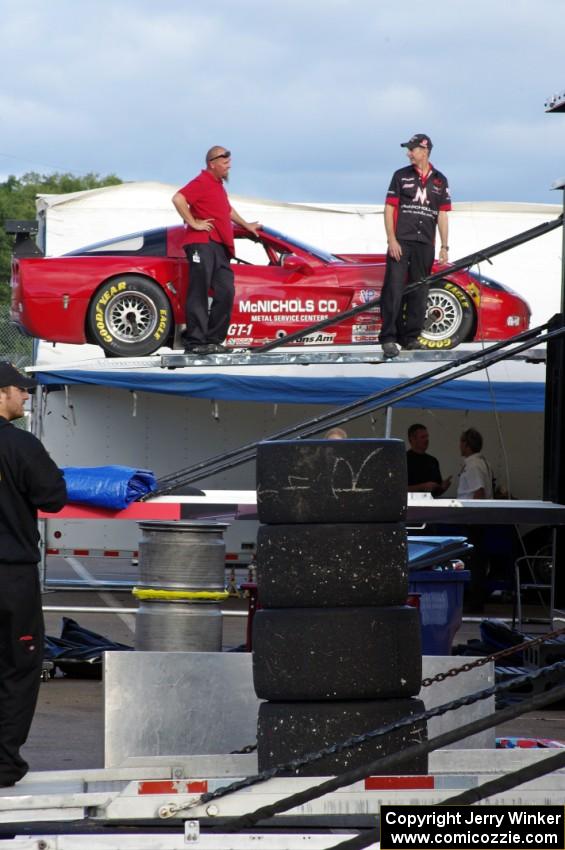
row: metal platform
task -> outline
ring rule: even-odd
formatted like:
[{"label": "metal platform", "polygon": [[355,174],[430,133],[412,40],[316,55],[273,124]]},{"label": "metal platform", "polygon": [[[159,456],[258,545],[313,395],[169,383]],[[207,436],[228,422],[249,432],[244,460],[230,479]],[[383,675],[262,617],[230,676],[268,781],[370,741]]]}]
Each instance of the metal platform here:
[{"label": "metal platform", "polygon": [[[163,369],[218,366],[227,368],[236,366],[265,367],[288,365],[379,364],[393,365],[446,363],[452,361],[455,366],[462,357],[474,351],[480,357],[481,351],[487,346],[480,343],[467,343],[450,350],[432,349],[409,351],[401,350],[396,358],[385,358],[380,345],[320,346],[298,346],[276,349],[265,353],[255,352],[249,349],[234,349],[221,354],[199,355],[182,353],[160,354],[160,364]],[[546,353],[543,345],[529,351],[516,355],[516,359],[526,360],[530,362],[545,362]]]},{"label": "metal platform", "polygon": [[[328,777],[278,778],[230,794],[206,804],[197,804],[200,795],[217,789],[246,776],[249,763],[246,756],[230,756],[230,771],[222,768],[222,756],[196,759],[172,755],[159,764],[149,760],[139,766],[97,770],[30,773],[14,789],[3,789],[0,799],[0,825],[51,821],[61,823],[84,820],[103,823],[131,821],[150,821],[154,824],[198,820],[204,828],[223,818],[238,816],[316,785]],[[361,828],[375,822],[381,805],[436,805],[455,794],[555,755],[555,750],[458,750],[456,760],[448,750],[430,754],[430,774],[418,776],[372,776],[293,809],[284,817],[308,821],[333,818],[343,824],[349,819],[351,828]],[[562,804],[565,793],[565,768],[489,798],[489,805]],[[236,772],[238,759],[242,770]]]}]

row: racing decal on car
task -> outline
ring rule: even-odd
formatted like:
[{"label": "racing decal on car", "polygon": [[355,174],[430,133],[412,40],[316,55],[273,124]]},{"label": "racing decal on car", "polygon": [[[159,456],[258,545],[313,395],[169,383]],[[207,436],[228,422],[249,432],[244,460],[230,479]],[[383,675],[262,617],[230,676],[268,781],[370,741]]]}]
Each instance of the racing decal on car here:
[{"label": "racing decal on car", "polygon": [[480,305],[480,291],[478,287],[475,283],[468,283],[465,288],[467,293],[473,300],[477,307]]},{"label": "racing decal on car", "polygon": [[301,322],[310,324],[327,319],[329,314],[333,313],[338,314],[340,310],[337,300],[321,298],[316,300],[296,298],[294,299],[275,299],[241,300],[238,306],[240,314],[251,313],[252,322],[269,323],[290,323]]},{"label": "racing decal on car", "polygon": [[351,329],[351,340],[355,343],[372,343],[378,341],[380,326],[374,323],[362,324],[353,325]]},{"label": "racing decal on car", "polygon": [[233,323],[228,327],[227,336],[232,337],[236,336],[249,338],[251,336],[253,329],[253,324],[241,324]]},{"label": "racing decal on car", "polygon": [[[356,307],[367,304],[377,298],[379,293],[376,289],[370,288],[365,288],[367,289],[356,290],[353,295],[351,301],[351,307]],[[367,313],[380,313],[380,305],[375,305],[367,308]]]},{"label": "racing decal on car", "polygon": [[336,337],[336,333],[328,333],[319,332],[307,335],[302,338],[303,339],[297,341],[299,344],[314,345],[333,344]]},{"label": "racing decal on car", "polygon": [[127,288],[127,282],[121,281],[112,285],[102,293],[96,304],[95,315],[96,326],[101,336],[109,343],[113,343],[113,338],[107,329],[104,314],[104,308],[110,299]]}]

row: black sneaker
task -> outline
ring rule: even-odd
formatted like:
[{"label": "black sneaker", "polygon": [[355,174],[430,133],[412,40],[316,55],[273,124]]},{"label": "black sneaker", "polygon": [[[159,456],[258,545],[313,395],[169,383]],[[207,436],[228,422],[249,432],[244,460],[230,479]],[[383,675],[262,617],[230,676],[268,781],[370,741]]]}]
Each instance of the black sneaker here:
[{"label": "black sneaker", "polygon": [[398,356],[400,350],[396,343],[392,342],[386,342],[382,344],[382,348],[383,354],[385,358],[393,358]]},{"label": "black sneaker", "polygon": [[417,339],[411,340],[402,347],[406,350],[426,350],[426,346],[425,346]]},{"label": "black sneaker", "polygon": [[208,344],[187,344],[184,349],[184,353],[186,354],[205,355],[213,353],[216,347]]},{"label": "black sneaker", "polygon": [[209,353],[228,353],[229,349],[225,346],[221,344],[217,343],[210,343],[207,348],[211,349]]}]

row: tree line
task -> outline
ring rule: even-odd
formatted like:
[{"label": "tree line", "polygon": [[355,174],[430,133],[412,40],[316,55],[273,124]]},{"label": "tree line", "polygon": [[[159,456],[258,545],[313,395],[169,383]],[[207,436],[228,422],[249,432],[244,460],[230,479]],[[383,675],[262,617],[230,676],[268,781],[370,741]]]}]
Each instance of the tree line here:
[{"label": "tree line", "polygon": [[14,236],[5,232],[4,227],[6,220],[32,220],[36,218],[36,197],[40,194],[62,194],[121,184],[122,180],[113,174],[102,177],[93,172],[82,176],[76,176],[70,173],[56,173],[45,175],[34,172],[29,172],[19,177],[11,175],[4,182],[0,182],[0,305],[10,302],[10,279],[11,259],[14,243]]}]

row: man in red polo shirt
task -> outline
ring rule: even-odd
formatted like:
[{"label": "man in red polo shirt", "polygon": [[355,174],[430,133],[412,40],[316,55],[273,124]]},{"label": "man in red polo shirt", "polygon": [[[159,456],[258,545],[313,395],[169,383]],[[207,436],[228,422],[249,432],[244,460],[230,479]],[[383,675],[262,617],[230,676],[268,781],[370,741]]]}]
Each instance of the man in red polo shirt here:
[{"label": "man in red polo shirt", "polygon": [[[206,169],[175,194],[172,200],[175,207],[185,223],[187,230],[184,246],[189,266],[189,284],[186,303],[186,329],[182,335],[186,353],[202,354],[221,353],[228,350],[222,344],[227,334],[234,297],[234,276],[229,262],[234,255],[233,221],[258,236],[259,222],[246,222],[231,205],[223,184],[227,180],[231,164],[231,153],[222,146],[213,146],[206,155]],[[208,290],[213,292],[212,304],[208,310]]]},{"label": "man in red polo shirt", "polygon": [[381,310],[382,324],[380,336],[384,356],[388,358],[397,356],[399,352],[398,343],[407,350],[423,348],[418,338],[424,325],[429,287],[421,285],[404,295],[405,282],[411,283],[426,277],[430,272],[434,261],[436,226],[439,232],[441,241],[438,261],[445,263],[448,257],[448,224],[447,213],[451,208],[447,178],[428,161],[433,144],[427,134],[415,134],[409,141],[400,145],[406,148],[411,165],[395,171],[387,194],[384,216],[388,246],[386,271],[381,298]]}]

